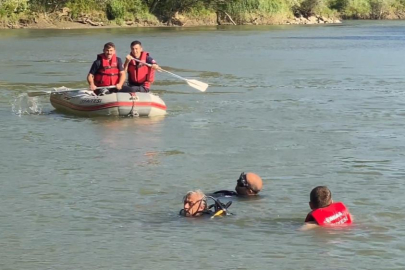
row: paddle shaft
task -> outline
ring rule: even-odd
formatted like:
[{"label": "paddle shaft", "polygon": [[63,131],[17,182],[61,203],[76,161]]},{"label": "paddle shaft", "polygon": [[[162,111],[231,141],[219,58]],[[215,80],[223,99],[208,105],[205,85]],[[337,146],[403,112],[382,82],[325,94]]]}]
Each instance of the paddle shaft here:
[{"label": "paddle shaft", "polygon": [[[187,79],[175,74],[161,68],[157,70],[159,70],[165,72],[174,76],[180,79],[188,81],[187,80]],[[132,58],[132,60],[136,60],[134,61],[147,65],[148,67],[152,67],[152,64],[147,63],[142,61],[135,58]]]},{"label": "paddle shaft", "polygon": [[[76,91],[83,91],[87,90],[91,91],[89,90],[91,89],[85,88],[81,89],[69,89],[57,91],[58,90],[52,91],[45,91],[29,92],[26,94],[30,97],[33,97],[45,95],[53,93],[71,92]],[[97,87],[96,89],[109,89],[116,88],[116,86],[112,85],[114,86]]]},{"label": "paddle shaft", "polygon": [[[157,69],[164,72],[165,72],[179,79],[186,81],[190,86],[196,88],[197,86],[197,90],[199,88],[197,84],[196,83],[200,83],[206,85],[205,83],[196,81],[197,80],[190,80],[173,73],[161,68]],[[150,67],[152,67],[152,64],[147,63],[139,60],[135,58],[131,58],[137,62],[144,64]],[[192,84],[196,84],[195,86],[191,85]],[[201,90],[199,89],[200,91],[204,91],[206,90]]]}]

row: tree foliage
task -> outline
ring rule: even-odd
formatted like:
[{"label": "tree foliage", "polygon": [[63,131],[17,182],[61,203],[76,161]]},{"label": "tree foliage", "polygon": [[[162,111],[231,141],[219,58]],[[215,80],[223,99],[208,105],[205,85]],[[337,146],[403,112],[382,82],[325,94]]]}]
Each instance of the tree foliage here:
[{"label": "tree foliage", "polygon": [[69,1],[70,0],[29,0],[29,5],[32,11],[37,12],[53,12],[59,9],[64,7]]},{"label": "tree foliage", "polygon": [[7,17],[17,14],[37,12],[54,12],[64,7],[68,7],[72,9],[71,16],[76,16],[81,12],[87,12],[96,11],[100,13],[104,13],[108,19],[113,20],[128,18],[135,18],[141,14],[148,16],[156,16],[160,21],[168,20],[176,14],[182,13],[205,14],[209,12],[213,13],[224,12],[235,18],[242,18],[247,15],[252,14],[256,14],[270,16],[281,14],[291,14],[307,16],[333,11],[345,18],[360,18],[383,19],[392,14],[405,14],[405,0],[0,0],[0,17]]}]

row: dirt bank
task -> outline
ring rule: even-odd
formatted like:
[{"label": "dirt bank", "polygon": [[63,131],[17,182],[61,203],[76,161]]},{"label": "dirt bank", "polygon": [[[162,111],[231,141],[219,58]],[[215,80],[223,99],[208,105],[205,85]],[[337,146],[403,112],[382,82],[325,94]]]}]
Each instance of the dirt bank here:
[{"label": "dirt bank", "polygon": [[19,29],[23,28],[36,29],[74,29],[97,28],[135,27],[156,27],[160,26],[183,27],[203,26],[226,25],[270,25],[293,24],[313,24],[336,23],[342,23],[339,19],[323,17],[324,16],[298,17],[288,18],[275,16],[271,17],[255,16],[254,14],[243,21],[235,21],[227,14],[215,14],[215,13],[198,18],[176,13],[168,22],[160,22],[158,19],[148,20],[137,19],[133,21],[122,21],[118,23],[113,21],[103,20],[99,14],[83,14],[76,19],[71,18],[69,9],[64,8],[57,12],[45,14],[34,14],[27,16],[22,16],[18,20],[10,21],[4,21],[0,24],[0,28],[7,29]]}]

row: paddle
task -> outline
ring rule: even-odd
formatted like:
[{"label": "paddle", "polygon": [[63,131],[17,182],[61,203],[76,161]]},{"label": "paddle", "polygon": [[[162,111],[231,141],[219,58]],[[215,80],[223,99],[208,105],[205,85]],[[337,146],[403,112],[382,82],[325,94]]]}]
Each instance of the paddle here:
[{"label": "paddle", "polygon": [[[159,70],[167,73],[179,79],[186,81],[189,86],[194,88],[202,92],[205,92],[209,85],[208,84],[197,80],[191,79],[187,79],[182,77],[178,75],[168,71],[161,68],[157,70]],[[131,58],[134,60],[138,62],[146,65],[150,67],[152,67],[152,65],[134,58]]]},{"label": "paddle", "polygon": [[[27,93],[28,97],[34,97],[46,95],[53,93],[71,92],[76,91],[80,91],[89,90],[89,91],[91,90],[87,88],[77,89],[71,89],[67,88],[62,90],[56,90],[56,88],[55,87],[53,91],[43,91],[29,92]],[[116,88],[116,86],[107,86],[103,87],[98,87],[95,89],[109,89]]]}]

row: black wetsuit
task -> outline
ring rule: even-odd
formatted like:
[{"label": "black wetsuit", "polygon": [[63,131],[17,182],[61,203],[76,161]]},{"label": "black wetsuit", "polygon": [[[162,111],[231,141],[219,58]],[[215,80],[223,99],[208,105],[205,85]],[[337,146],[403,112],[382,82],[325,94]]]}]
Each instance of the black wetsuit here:
[{"label": "black wetsuit", "polygon": [[[210,198],[213,200],[214,200],[214,204],[209,205],[206,209],[197,213],[201,213],[202,214],[195,217],[208,216],[210,217],[215,215],[219,211],[223,211],[222,214],[227,215],[233,215],[226,210],[231,206],[232,202],[233,201],[230,201],[225,204],[219,201],[220,200],[210,196],[207,197]],[[186,216],[186,212],[185,209],[181,209],[179,213],[180,215],[185,216]]]},{"label": "black wetsuit", "polygon": [[[209,217],[213,215],[214,213],[212,211],[208,210],[203,210],[205,211],[201,212],[201,215],[195,216],[191,216],[194,217]],[[183,209],[181,209],[179,213],[179,215],[184,216],[186,216],[186,211]]]},{"label": "black wetsuit", "polygon": [[218,191],[217,191],[211,194],[214,197],[227,197],[238,196],[238,195],[235,191],[225,190],[220,190]]}]

